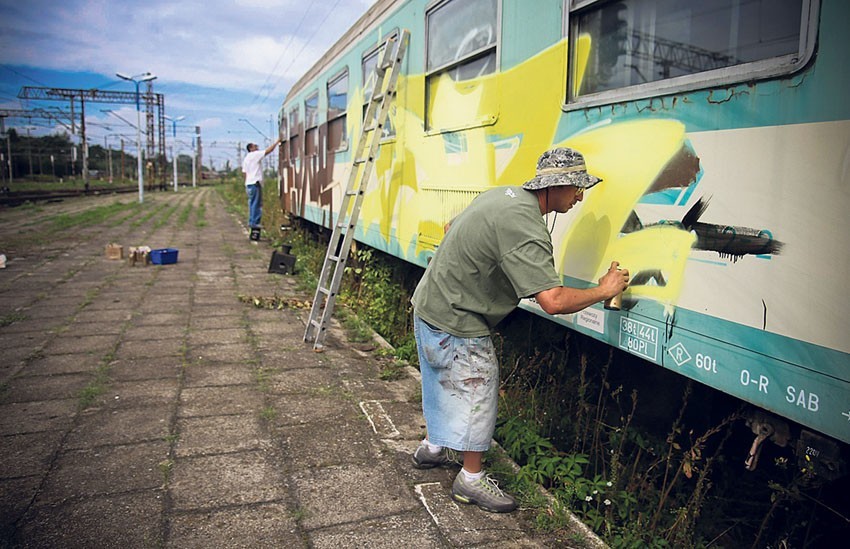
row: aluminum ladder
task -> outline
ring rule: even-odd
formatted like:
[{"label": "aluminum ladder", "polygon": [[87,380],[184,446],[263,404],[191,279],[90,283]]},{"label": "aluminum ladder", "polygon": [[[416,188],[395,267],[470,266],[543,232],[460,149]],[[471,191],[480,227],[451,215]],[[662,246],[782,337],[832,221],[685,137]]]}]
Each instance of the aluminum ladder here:
[{"label": "aluminum ladder", "polygon": [[333,310],[338,291],[340,287],[364,195],[380,143],[390,104],[396,94],[396,86],[401,64],[409,39],[409,31],[403,29],[398,36],[391,36],[386,42],[375,69],[375,81],[362,125],[347,184],[326,253],[303,338],[305,342],[313,342],[313,349],[320,352],[323,348],[323,341]]}]

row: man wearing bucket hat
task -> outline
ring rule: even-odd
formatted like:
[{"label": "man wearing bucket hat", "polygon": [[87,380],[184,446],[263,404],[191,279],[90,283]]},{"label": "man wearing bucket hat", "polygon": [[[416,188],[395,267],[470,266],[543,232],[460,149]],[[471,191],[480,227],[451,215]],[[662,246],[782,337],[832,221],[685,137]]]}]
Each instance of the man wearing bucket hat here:
[{"label": "man wearing bucket hat", "polygon": [[554,265],[552,240],[544,216],[552,212],[565,213],[583,198],[584,193],[602,180],[588,173],[581,153],[570,148],[554,148],[540,155],[535,177],[520,186],[497,187],[480,194],[452,223],[414,293],[414,330],[420,362],[423,408],[428,434],[413,454],[414,467],[427,468],[450,464],[456,451],[463,454],[463,467],[453,483],[452,496],[458,502],[474,504],[490,512],[509,512],[517,507],[515,499],[501,490],[494,479],[485,474],[481,462],[483,452],[489,448],[495,426],[499,384],[498,365],[490,333],[494,326],[516,307],[522,298],[534,297],[547,314],[570,314],[621,293],[627,286],[629,274],[614,261],[597,286],[584,289],[564,287]]}]

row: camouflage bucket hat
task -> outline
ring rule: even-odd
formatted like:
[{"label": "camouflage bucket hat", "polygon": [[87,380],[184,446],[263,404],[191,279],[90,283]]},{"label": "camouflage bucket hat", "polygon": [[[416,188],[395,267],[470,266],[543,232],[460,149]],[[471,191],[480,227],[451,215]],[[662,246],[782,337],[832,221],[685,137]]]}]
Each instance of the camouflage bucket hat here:
[{"label": "camouflage bucket hat", "polygon": [[537,190],[555,186],[569,185],[587,189],[599,183],[601,179],[587,173],[585,162],[583,157],[579,152],[569,148],[554,148],[543,153],[538,160],[535,177],[521,185],[525,190]]}]

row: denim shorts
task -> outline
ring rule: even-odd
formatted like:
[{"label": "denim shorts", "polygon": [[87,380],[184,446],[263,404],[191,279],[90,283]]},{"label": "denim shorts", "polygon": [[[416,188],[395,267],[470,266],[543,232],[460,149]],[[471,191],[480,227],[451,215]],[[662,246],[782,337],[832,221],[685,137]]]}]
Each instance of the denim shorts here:
[{"label": "denim shorts", "polygon": [[422,404],[428,432],[428,439],[431,443],[460,451],[486,451],[490,446],[496,422],[499,387],[499,369],[491,336],[469,338],[457,337],[436,328],[414,315],[414,331],[420,363],[422,382]]}]

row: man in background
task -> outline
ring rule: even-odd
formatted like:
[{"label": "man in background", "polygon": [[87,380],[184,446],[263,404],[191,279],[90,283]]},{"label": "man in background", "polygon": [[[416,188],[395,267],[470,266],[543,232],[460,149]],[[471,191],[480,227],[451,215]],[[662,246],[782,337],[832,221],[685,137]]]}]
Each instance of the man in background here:
[{"label": "man in background", "polygon": [[275,149],[282,140],[279,138],[262,152],[256,143],[248,143],[247,148],[248,153],[243,160],[242,170],[245,175],[245,185],[248,198],[250,239],[257,242],[260,236],[262,213],[262,184],[263,177],[262,160]]}]

